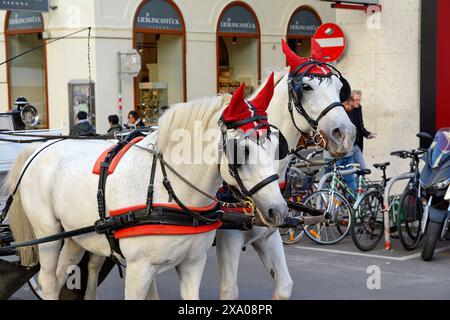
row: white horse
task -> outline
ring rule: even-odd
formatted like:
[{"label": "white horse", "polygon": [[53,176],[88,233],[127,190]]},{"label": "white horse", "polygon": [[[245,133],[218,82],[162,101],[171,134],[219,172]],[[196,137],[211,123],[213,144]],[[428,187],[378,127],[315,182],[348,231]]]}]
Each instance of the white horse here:
[{"label": "white horse", "polygon": [[[277,230],[264,227],[255,227],[250,231],[245,231],[218,229],[216,235],[216,248],[221,279],[220,292],[221,299],[238,299],[238,291],[237,276],[240,256],[243,246],[250,244],[255,248],[263,263],[275,282],[275,287],[273,295],[273,299],[288,299],[291,294],[293,283],[287,267],[282,240]],[[288,110],[288,82],[289,69],[281,72],[275,72],[275,87],[274,94],[267,111],[271,123],[277,126],[286,138],[291,149],[295,147],[301,134],[294,126]],[[343,154],[349,151],[354,141],[355,129],[345,112],[343,108],[334,108],[320,121],[319,128],[323,130],[328,138],[328,150],[335,154]],[[312,89],[304,94],[302,103],[309,115],[316,119],[323,109],[331,103],[339,100],[339,93],[343,84],[335,77],[331,77],[328,82],[315,78],[304,78],[304,83]],[[95,293],[98,275],[103,262],[99,260],[99,264],[91,263],[89,271],[87,297],[95,297]],[[303,117],[294,111],[294,119],[301,130],[308,133],[311,129]],[[278,173],[282,182],[284,178],[289,158],[279,161]],[[153,299],[158,298],[155,283],[153,283],[147,296]],[[265,86],[265,80],[250,98],[251,99],[257,95]]]},{"label": "white horse", "polygon": [[[98,141],[64,140],[49,146],[35,157],[24,174],[17,194],[10,210],[10,222],[16,241],[20,242],[92,225],[98,220],[96,192],[99,177],[91,174],[92,168],[99,155],[111,145],[111,141]],[[193,235],[150,235],[120,239],[120,248],[126,260],[127,268],[125,283],[125,299],[144,299],[156,275],[175,266],[179,274],[181,298],[186,299],[198,299],[200,282],[207,256],[206,252],[211,247],[216,231],[207,232]],[[220,158],[221,172],[217,171],[217,161],[201,161],[195,164],[173,160],[171,149],[193,150],[191,139],[174,142],[172,133],[183,128],[182,137],[187,135],[196,139],[194,132],[204,134],[211,133],[207,141],[200,141],[204,150],[217,150],[220,143],[219,118],[230,100],[229,96],[218,96],[175,105],[160,118],[158,131],[144,138],[138,145],[144,148],[152,148],[155,144],[167,162],[193,184],[210,194],[215,194],[223,180],[235,186],[236,182],[227,171],[228,161],[225,155]],[[60,290],[67,277],[66,271],[68,266],[78,263],[85,251],[104,257],[111,255],[110,246],[104,235],[92,233],[67,240],[61,251],[62,240],[37,245],[40,267],[39,280],[45,299],[58,299]],[[106,188],[107,211],[145,203],[153,158],[151,153],[139,148],[131,148],[123,157],[114,173],[109,176]],[[246,149],[245,157],[259,155],[257,164],[244,164],[238,170],[244,186],[249,189],[276,172],[274,154],[278,140],[274,138],[257,142],[251,139],[238,140],[238,148]],[[260,190],[252,197],[263,216],[269,220],[275,215],[279,218],[286,214],[287,207],[275,180]],[[210,204],[210,200],[201,195],[179,180],[172,172],[168,171],[168,176],[177,195],[184,204],[196,207],[203,207]],[[7,183],[11,191],[16,184],[27,157],[33,151],[31,147],[20,156],[10,172]],[[168,193],[162,185],[162,172],[158,165],[156,172],[154,199],[155,203],[168,203]],[[21,251],[22,264],[28,265],[37,262],[36,251],[27,248]],[[237,130],[226,130],[227,137],[240,138]],[[102,259],[97,257],[90,266],[92,272]],[[95,276],[89,280],[90,285],[96,284]],[[42,146],[32,154],[33,158]]]},{"label": "white horse", "polygon": [[[278,230],[271,229],[264,227],[255,227],[250,231],[245,231],[218,229],[216,235],[217,253],[221,278],[220,293],[221,299],[238,299],[238,288],[237,279],[239,260],[242,249],[246,244],[251,244],[257,252],[265,267],[275,282],[275,286],[273,294],[273,299],[290,299],[293,283],[287,267],[282,239]],[[276,85],[273,97],[268,109],[268,115],[271,122],[278,127],[285,137],[290,148],[295,148],[302,134],[294,127],[288,108],[288,82],[289,69],[282,72],[275,72],[275,79]],[[334,154],[345,154],[351,149],[355,135],[355,127],[350,121],[343,108],[335,108],[325,115],[319,123],[319,129],[324,131],[328,139],[328,150]],[[331,77],[329,82],[316,78],[306,78],[302,81],[313,90],[306,91],[301,102],[305,109],[312,118],[316,119],[322,111],[333,102],[339,101],[339,93],[342,85],[337,77]],[[294,110],[294,118],[297,125],[304,132],[309,132],[311,128],[304,118]],[[280,183],[284,181],[285,174],[288,166],[289,158],[280,160],[278,171],[280,178]],[[265,82],[254,92],[255,96],[263,86]]]},{"label": "white horse", "polygon": [[[273,124],[277,126],[286,138],[289,146],[293,148],[298,144],[301,132],[321,131],[326,138],[328,151],[334,156],[340,156],[346,154],[351,148],[355,138],[356,130],[342,107],[336,105],[341,99],[345,99],[345,93],[351,93],[348,84],[336,70],[322,64],[318,64],[308,59],[299,57],[282,41],[283,50],[286,55],[291,71],[299,71],[296,76],[302,87],[301,97],[297,94],[295,103],[300,104],[310,121],[294,109],[291,116],[288,107],[289,98],[288,84],[289,70],[276,74],[276,88],[268,110],[268,114]],[[234,230],[218,230],[216,238],[218,259],[221,276],[221,290],[220,294],[222,299],[238,299],[237,273],[240,253],[243,246],[251,243],[258,253],[265,266],[275,281],[274,299],[286,299],[290,297],[293,283],[287,268],[282,241],[279,232],[262,227],[256,227],[251,231],[242,232]],[[286,171],[289,159],[283,159],[279,165],[279,175],[282,181]],[[254,95],[258,94],[258,89]]]}]

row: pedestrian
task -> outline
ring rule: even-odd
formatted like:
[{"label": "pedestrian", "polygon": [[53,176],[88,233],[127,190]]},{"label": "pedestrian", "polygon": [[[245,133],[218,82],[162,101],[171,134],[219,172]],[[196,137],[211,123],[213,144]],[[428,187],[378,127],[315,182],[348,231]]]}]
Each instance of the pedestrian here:
[{"label": "pedestrian", "polygon": [[84,111],[80,111],[77,115],[77,124],[74,125],[70,131],[70,135],[73,136],[92,136],[96,135],[96,132],[94,127],[90,124],[88,119],[87,118],[88,114]]},{"label": "pedestrian", "polygon": [[113,135],[117,132],[121,132],[122,129],[119,123],[119,117],[116,115],[109,115],[108,118],[108,120],[110,127],[107,132],[107,135],[115,136]]},{"label": "pedestrian", "polygon": [[365,128],[363,119],[361,101],[362,92],[359,90],[353,90],[351,96],[353,102],[352,104],[353,108],[348,114],[351,121],[355,126],[357,131],[356,136],[355,144],[353,150],[353,156],[355,163],[359,163],[362,170],[367,168],[363,155],[363,146],[364,138],[371,139],[375,138],[378,135],[369,131]]},{"label": "pedestrian", "polygon": [[[346,156],[341,158],[337,160],[336,165],[341,166],[345,166],[356,163],[354,159],[354,147]],[[355,174],[347,174],[342,176],[347,184],[355,193],[356,191],[357,183]],[[354,107],[353,106],[354,101],[351,96],[347,101],[343,102],[344,107],[346,112],[348,113],[352,111]],[[324,162],[330,162],[333,158],[325,149],[324,154]],[[326,174],[330,172],[330,167],[325,167],[323,174]],[[350,170],[354,168],[350,167],[344,170]]]},{"label": "pedestrian", "polygon": [[129,112],[128,117],[128,122],[125,126],[126,128],[131,129],[135,129],[139,127],[144,127],[145,125],[145,124],[141,118],[140,120],[138,113],[135,111],[133,110]]}]

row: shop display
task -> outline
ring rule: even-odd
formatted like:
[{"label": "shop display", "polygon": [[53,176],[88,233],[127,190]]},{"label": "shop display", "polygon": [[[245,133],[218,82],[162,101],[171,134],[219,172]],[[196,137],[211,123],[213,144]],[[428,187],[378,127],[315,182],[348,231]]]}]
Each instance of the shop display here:
[{"label": "shop display", "polygon": [[167,83],[161,82],[140,82],[139,85],[139,100],[138,111],[141,117],[147,125],[154,125],[157,123],[158,119],[168,107],[168,96]]}]

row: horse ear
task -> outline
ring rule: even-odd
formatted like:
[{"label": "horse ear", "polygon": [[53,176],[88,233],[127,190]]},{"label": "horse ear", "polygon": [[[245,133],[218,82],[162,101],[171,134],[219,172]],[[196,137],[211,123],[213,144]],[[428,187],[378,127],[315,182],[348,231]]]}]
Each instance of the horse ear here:
[{"label": "horse ear", "polygon": [[223,112],[223,118],[226,122],[230,122],[235,120],[239,114],[248,109],[244,101],[244,96],[245,82],[243,82],[240,86],[234,93],[232,97],[230,102]]},{"label": "horse ear", "polygon": [[299,57],[299,56],[292,51],[284,39],[282,39],[282,49],[287,59],[288,64],[291,68],[291,72],[293,70],[304,62],[304,58]]},{"label": "horse ear", "polygon": [[324,55],[322,49],[314,38],[312,38],[311,41],[311,57],[316,60],[322,61]]},{"label": "horse ear", "polygon": [[252,105],[255,107],[258,113],[265,113],[269,105],[273,95],[274,91],[274,72],[272,72],[269,77],[264,86],[258,94],[253,100],[251,100]]}]

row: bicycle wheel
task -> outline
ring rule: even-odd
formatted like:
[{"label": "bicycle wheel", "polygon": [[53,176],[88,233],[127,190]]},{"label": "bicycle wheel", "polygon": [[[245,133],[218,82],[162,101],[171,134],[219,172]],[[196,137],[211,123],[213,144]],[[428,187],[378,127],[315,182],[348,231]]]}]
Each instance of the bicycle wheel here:
[{"label": "bicycle wheel", "polygon": [[382,210],[383,202],[382,196],[375,190],[367,192],[363,197],[357,208],[356,208],[352,217],[351,233],[353,241],[356,247],[362,251],[369,251],[375,248],[379,243],[382,238],[384,229],[384,219]]},{"label": "bicycle wheel", "polygon": [[397,229],[400,241],[403,247],[407,250],[412,250],[416,248],[422,238],[421,231],[421,221],[423,213],[423,208],[419,198],[417,196],[417,191],[413,189],[411,190],[407,190],[402,196],[400,200],[400,206],[397,215]]},{"label": "bicycle wheel", "polygon": [[325,190],[320,190],[306,197],[304,204],[311,206],[317,209],[321,209],[325,211],[325,222],[307,226],[304,226],[305,234],[312,240],[317,243],[324,245],[336,244],[346,237],[350,229],[352,209],[347,200],[341,195],[337,193],[332,194],[331,191]]}]

